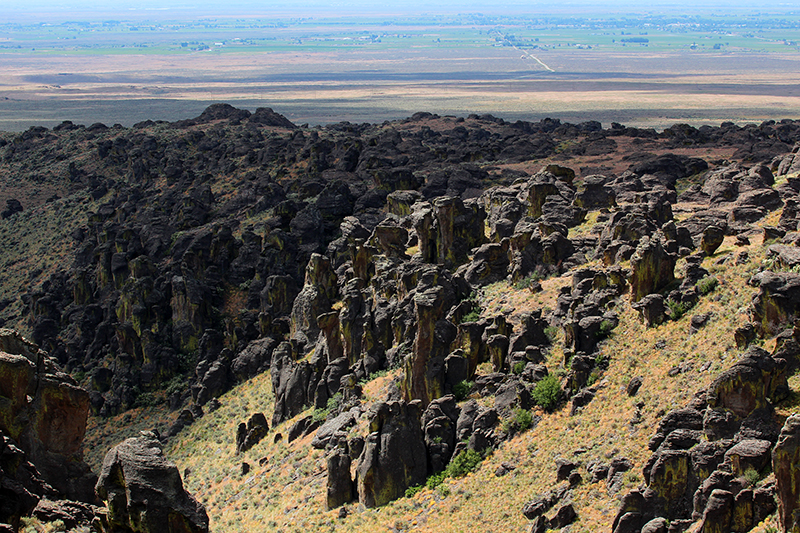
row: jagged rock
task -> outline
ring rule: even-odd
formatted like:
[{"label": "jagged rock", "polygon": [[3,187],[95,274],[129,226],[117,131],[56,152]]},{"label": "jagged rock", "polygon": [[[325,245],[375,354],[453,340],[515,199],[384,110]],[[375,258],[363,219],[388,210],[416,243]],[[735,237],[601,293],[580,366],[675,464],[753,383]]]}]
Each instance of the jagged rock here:
[{"label": "jagged rock", "polygon": [[509,260],[508,255],[509,241],[505,239],[500,243],[489,243],[481,245],[475,252],[472,261],[469,262],[463,274],[467,282],[476,287],[483,286],[505,279],[508,274]]},{"label": "jagged rock", "polygon": [[797,467],[800,462],[800,415],[794,414],[787,419],[782,429],[778,440],[772,452],[772,467],[775,474],[779,522],[783,531],[800,531],[800,520],[798,511],[800,507],[800,492],[798,488],[800,484],[800,471]]},{"label": "jagged rock", "polygon": [[358,413],[356,409],[346,411],[327,421],[320,426],[311,444],[315,449],[325,449],[337,433],[349,428],[356,423]]},{"label": "jagged rock", "polygon": [[97,494],[108,506],[107,524],[103,524],[105,529],[117,531],[168,532],[207,532],[209,520],[204,507],[185,491],[177,467],[164,457],[159,440],[153,435],[144,433],[138,437],[127,439],[106,454],[96,488]]},{"label": "jagged rock", "polygon": [[550,340],[544,331],[548,327],[547,320],[542,317],[541,310],[536,310],[529,313],[523,313],[520,319],[521,326],[520,330],[511,336],[509,350],[511,352],[525,351],[527,347],[532,346],[538,347],[550,345]]},{"label": "jagged rock", "polygon": [[309,347],[313,347],[319,337],[320,329],[317,320],[318,316],[331,310],[331,306],[337,295],[336,275],[328,258],[319,254],[312,254],[306,269],[305,282],[303,288],[295,299],[291,313],[292,322],[291,331],[292,336]]},{"label": "jagged rock", "polygon": [[98,512],[98,508],[92,505],[83,503],[66,500],[54,501],[43,499],[37,505],[31,514],[44,523],[52,523],[58,521],[62,522],[67,531],[79,528],[90,528],[95,517]]},{"label": "jagged rock", "polygon": [[453,268],[467,262],[469,251],[485,242],[484,222],[485,214],[481,205],[477,200],[462,202],[460,198],[448,197],[440,197],[433,202],[438,229],[437,250],[438,263]]},{"label": "jagged rock", "polygon": [[83,461],[83,439],[85,434],[90,398],[88,392],[78,387],[74,379],[60,371],[54,360],[32,343],[13,330],[0,329],[0,403],[4,405],[0,412],[0,430],[16,441],[41,474],[44,480],[69,499],[88,502],[93,501],[93,485],[96,478],[87,465]]},{"label": "jagged rock", "polygon": [[273,414],[272,425],[276,425],[295,416],[301,412],[314,401],[314,394],[324,369],[324,362],[317,359],[310,361],[295,362],[292,355],[297,352],[290,342],[282,342],[274,351],[270,370],[275,396],[275,406]]},{"label": "jagged rock", "polygon": [[509,346],[509,340],[507,336],[498,334],[488,338],[486,343],[493,369],[494,372],[503,372],[508,370],[508,362],[507,358]]},{"label": "jagged rock", "polygon": [[751,347],[736,364],[720,374],[707,389],[706,400],[710,409],[722,409],[728,411],[741,418],[745,418],[758,409],[770,407],[769,399],[784,396],[787,390],[785,370],[786,362],[774,360],[767,352],[756,347]]},{"label": "jagged rock", "polygon": [[634,309],[638,311],[643,322],[649,327],[653,327],[661,324],[665,322],[667,318],[667,309],[663,295],[658,294],[649,294],[631,305]]},{"label": "jagged rock", "polygon": [[752,322],[736,328],[734,333],[734,337],[737,347],[741,349],[745,348],[757,338],[757,333],[755,325]]},{"label": "jagged rock", "polygon": [[561,506],[557,509],[555,515],[550,520],[550,529],[560,529],[574,522],[578,517],[573,505],[570,502]]},{"label": "jagged rock", "polygon": [[[259,374],[264,371],[268,370],[271,362],[271,355],[278,342],[269,336],[252,342],[234,358],[231,364],[231,371],[239,381],[244,381]],[[216,390],[221,387],[215,387]]]},{"label": "jagged rock", "polygon": [[584,190],[575,196],[574,202],[577,206],[588,209],[610,208],[616,206],[616,194],[612,188],[606,185],[606,178],[603,176],[588,176],[583,179]]},{"label": "jagged rock", "polygon": [[709,226],[704,229],[701,237],[700,246],[701,250],[708,256],[712,256],[722,243],[724,239],[725,234],[723,230],[717,226]]},{"label": "jagged rock", "polygon": [[667,520],[662,517],[658,517],[651,520],[644,525],[641,530],[641,533],[667,533],[669,529],[669,524]]},{"label": "jagged rock", "polygon": [[421,420],[430,468],[431,472],[439,472],[443,470],[452,457],[456,441],[456,428],[460,413],[454,396],[448,395],[431,402],[423,414]]},{"label": "jagged rock", "polygon": [[800,247],[794,246],[789,246],[778,244],[768,246],[767,253],[768,258],[774,260],[778,267],[784,269],[791,269],[800,265]]},{"label": "jagged rock", "polygon": [[420,425],[420,401],[377,403],[370,410],[370,423],[367,441],[356,468],[358,497],[360,503],[369,508],[383,505],[403,495],[407,487],[423,483],[427,474],[426,450]]},{"label": "jagged rock", "polygon": [[415,190],[398,190],[390,193],[387,197],[387,207],[389,212],[399,216],[405,216],[411,214],[411,207],[418,201],[422,200],[422,194]]},{"label": "jagged rock", "polygon": [[21,517],[30,515],[41,499],[46,497],[57,498],[57,492],[42,479],[40,474],[36,468],[29,460],[25,452],[19,448],[13,440],[0,431],[0,497],[0,523],[11,524],[15,531],[19,526]]},{"label": "jagged rock", "polygon": [[347,451],[341,448],[337,448],[327,457],[327,505],[328,509],[334,509],[354,500],[355,493],[354,486],[350,471],[351,463],[351,458]]},{"label": "jagged rock", "polygon": [[560,457],[555,460],[556,466],[556,481],[562,481],[568,479],[570,474],[579,466],[574,462]]},{"label": "jagged rock", "polygon": [[697,332],[703,327],[707,324],[711,317],[711,313],[705,313],[701,314],[692,316],[690,322],[690,330],[693,334]]},{"label": "jagged rock", "polygon": [[615,457],[608,466],[608,470],[606,476],[606,486],[610,494],[617,494],[621,488],[624,481],[624,474],[632,469],[634,465],[626,458],[622,457]]},{"label": "jagged rock", "polygon": [[502,415],[509,416],[515,408],[526,410],[531,409],[532,403],[531,396],[527,386],[522,381],[518,376],[511,377],[497,389],[495,396],[495,401],[494,408]]},{"label": "jagged rock", "polygon": [[417,327],[412,356],[405,360],[405,380],[403,384],[403,390],[406,400],[421,400],[424,406],[444,394],[445,372],[444,361],[448,354],[450,346],[455,339],[458,331],[455,325],[445,318],[449,310],[459,299],[459,290],[455,283],[449,281],[441,267],[425,267],[413,298]]},{"label": "jagged rock", "polygon": [[237,453],[243,453],[257,444],[267,435],[269,428],[266,418],[263,413],[255,413],[248,419],[247,423],[240,423],[237,430],[236,441],[236,449]]},{"label": "jagged rock", "polygon": [[298,420],[290,427],[287,433],[287,442],[291,443],[296,440],[305,436],[309,435],[317,430],[321,426],[321,421],[315,420],[313,416],[309,415]]},{"label": "jagged rock", "polygon": [[714,489],[705,508],[703,515],[701,532],[706,533],[726,533],[730,531],[731,521],[734,502],[734,496],[730,491],[719,489]]},{"label": "jagged rock", "polygon": [[634,254],[631,258],[631,277],[630,281],[631,291],[631,300],[634,304],[649,294],[657,293],[674,281],[674,270],[677,256],[667,253],[659,239],[643,238],[638,245]]},{"label": "jagged rock", "polygon": [[631,379],[626,387],[626,391],[629,396],[635,396],[638,392],[640,388],[643,383],[643,378],[640,376],[636,376]]}]

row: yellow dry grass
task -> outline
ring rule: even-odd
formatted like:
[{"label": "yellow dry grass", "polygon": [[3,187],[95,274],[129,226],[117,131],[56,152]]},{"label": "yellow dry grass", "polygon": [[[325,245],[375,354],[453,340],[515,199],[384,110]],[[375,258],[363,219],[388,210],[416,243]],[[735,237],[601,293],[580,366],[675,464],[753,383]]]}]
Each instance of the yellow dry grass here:
[{"label": "yellow dry grass", "polygon": [[[443,533],[522,530],[529,526],[521,511],[525,503],[555,486],[555,458],[564,456],[585,466],[589,461],[626,457],[636,466],[626,475],[622,492],[610,495],[604,483],[583,482],[568,494],[580,517],[572,527],[574,533],[610,530],[621,495],[642,482],[641,470],[650,453],[646,446],[659,420],[668,410],[685,406],[694,394],[735,361],[740,353],[733,341],[733,330],[747,321],[747,306],[753,293],[746,284],[765,256],[761,241],[746,247],[750,259],[737,265],[734,260],[740,250],[728,237],[716,254],[702,264],[720,281],[716,290],[700,300],[699,304],[682,318],[654,328],[646,329],[624,296],[618,308],[620,325],[601,346],[600,355],[609,359],[609,366],[600,378],[596,399],[570,417],[568,404],[550,415],[535,409],[541,420],[536,427],[502,444],[472,473],[461,479],[447,479],[437,490],[424,489],[412,498],[402,498],[378,509],[365,509],[357,504],[348,505],[349,515],[340,519],[337,510],[325,511],[325,454],[310,447],[310,436],[290,444],[272,441],[275,432],[285,433],[291,421],[274,429],[264,441],[240,457],[233,452],[236,425],[258,410],[270,416],[274,399],[268,374],[258,376],[221,397],[222,407],[199,421],[172,441],[166,451],[186,473],[185,486],[206,503],[213,532],[255,531],[406,531]],[[513,319],[523,310],[553,306],[560,287],[572,281],[568,276],[544,280],[542,292],[535,294],[502,282],[487,287],[481,296],[484,317],[507,311]],[[367,400],[381,399],[398,370],[364,385]],[[563,351],[558,343],[547,357],[551,372],[563,372]],[[690,315],[697,313],[713,313],[707,326],[690,335]],[[642,376],[643,384],[636,397],[628,397],[625,387],[633,376]],[[494,470],[504,461],[518,467],[505,477],[497,477]],[[241,476],[241,462],[248,462],[253,470]],[[791,378],[793,388],[800,386],[800,377]],[[364,433],[363,423],[355,431]]]}]

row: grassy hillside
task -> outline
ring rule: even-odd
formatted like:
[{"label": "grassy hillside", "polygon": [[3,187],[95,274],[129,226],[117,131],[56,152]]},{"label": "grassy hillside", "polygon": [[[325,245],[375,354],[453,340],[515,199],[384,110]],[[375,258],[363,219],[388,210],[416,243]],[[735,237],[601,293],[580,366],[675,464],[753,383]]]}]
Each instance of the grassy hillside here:
[{"label": "grassy hillside", "polygon": [[[525,503],[556,485],[555,459],[561,457],[580,462],[584,482],[569,492],[580,518],[572,527],[573,532],[609,531],[622,494],[643,482],[641,470],[650,453],[646,445],[661,417],[670,409],[684,407],[695,393],[736,360],[739,352],[734,343],[733,330],[747,321],[747,307],[753,292],[746,282],[761,267],[765,248],[759,235],[749,246],[737,247],[730,236],[713,256],[705,259],[702,266],[720,281],[715,291],[701,298],[698,305],[678,320],[647,330],[624,296],[618,308],[621,322],[602,346],[598,357],[607,358],[609,368],[598,377],[596,398],[571,417],[569,404],[550,414],[534,409],[541,420],[534,428],[507,441],[487,457],[476,471],[460,479],[449,479],[433,490],[425,488],[411,498],[402,498],[375,510],[348,505],[348,516],[325,509],[325,452],[311,448],[311,436],[286,444],[285,435],[291,421],[272,429],[263,441],[241,456],[235,454],[235,427],[256,411],[271,415],[273,399],[269,374],[263,374],[220,397],[222,407],[198,421],[170,442],[166,451],[184,473],[186,486],[206,504],[213,531],[419,531],[423,532],[522,531],[529,526],[521,511]],[[571,280],[569,272],[560,278],[545,280],[541,294],[501,282],[486,288],[480,296],[485,313],[509,312],[513,322],[525,309],[552,306],[559,288]],[[626,474],[621,491],[610,494],[604,481],[591,483],[585,467],[589,462],[623,456],[636,465]],[[547,366],[558,375],[564,375],[564,354],[559,341],[548,355]],[[365,388],[367,400],[380,398],[393,374],[373,380]],[[713,313],[707,325],[694,334],[689,334],[692,314]],[[625,389],[633,376],[643,377],[643,384],[637,395],[630,398]],[[517,468],[501,478],[494,473],[503,462]],[[750,258],[737,264],[735,257],[744,250]],[[242,476],[243,461],[253,468]],[[284,434],[284,439],[274,443],[276,433]]]}]

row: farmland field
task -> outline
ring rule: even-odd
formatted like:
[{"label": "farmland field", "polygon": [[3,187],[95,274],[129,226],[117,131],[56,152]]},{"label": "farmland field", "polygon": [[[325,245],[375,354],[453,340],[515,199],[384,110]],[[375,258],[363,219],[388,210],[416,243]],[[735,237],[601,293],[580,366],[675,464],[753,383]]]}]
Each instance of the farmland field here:
[{"label": "farmland field", "polygon": [[571,121],[594,120],[660,128],[676,123],[741,122],[800,117],[800,16],[739,16],[537,17],[489,17],[481,15],[454,15],[394,19],[360,18],[297,19],[219,18],[192,21],[144,19],[5,23],[0,26],[0,130],[22,130],[34,124],[53,125],[63,121],[130,125],[148,119],[174,120],[197,115],[210,103],[224,101],[243,108],[271,107],[298,123],[328,123],[342,120],[376,122],[404,117],[419,111],[458,115],[492,113],[507,119],[538,120],[547,116]]}]

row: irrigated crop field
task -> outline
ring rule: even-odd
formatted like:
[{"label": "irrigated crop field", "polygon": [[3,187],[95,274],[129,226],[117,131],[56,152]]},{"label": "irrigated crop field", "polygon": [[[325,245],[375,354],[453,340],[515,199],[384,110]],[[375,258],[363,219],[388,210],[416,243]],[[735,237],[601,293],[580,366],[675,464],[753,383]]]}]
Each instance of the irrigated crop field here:
[{"label": "irrigated crop field", "polygon": [[694,123],[744,122],[800,117],[800,16],[679,17],[486,17],[478,14],[397,19],[363,18],[319,19],[207,19],[198,21],[158,20],[17,23],[0,25],[0,130],[21,130],[35,124],[54,125],[66,119],[85,124],[96,122],[129,124],[148,119],[174,120],[198,114],[210,103],[225,101],[242,108],[272,107],[297,123],[325,123],[343,120],[376,122],[404,117],[419,111],[458,115],[492,113],[507,119],[538,120],[547,116],[575,122],[589,119],[660,128],[679,122]]}]

